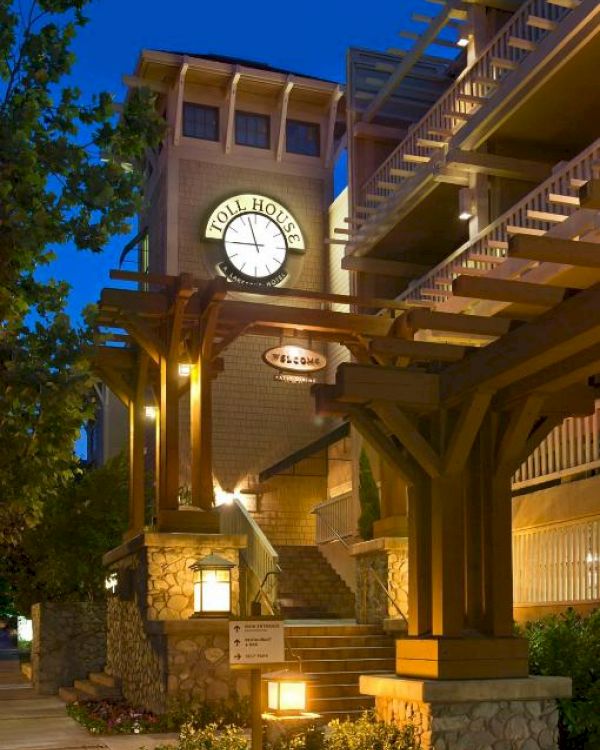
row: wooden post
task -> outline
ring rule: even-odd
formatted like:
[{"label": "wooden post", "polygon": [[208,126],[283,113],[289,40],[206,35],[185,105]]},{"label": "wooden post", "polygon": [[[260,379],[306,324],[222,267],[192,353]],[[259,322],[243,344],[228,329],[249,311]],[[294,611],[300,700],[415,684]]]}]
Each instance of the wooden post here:
[{"label": "wooden post", "polygon": [[209,511],[212,507],[214,499],[212,471],[212,388],[210,368],[202,354],[200,353],[191,369],[190,394],[191,467],[192,505]]},{"label": "wooden post", "polygon": [[251,669],[251,746],[252,750],[262,750],[263,745],[262,738],[262,694],[261,669]]},{"label": "wooden post", "polygon": [[148,358],[144,352],[140,352],[138,356],[138,367],[135,393],[128,406],[129,414],[129,523],[128,536],[132,536],[141,531],[145,522],[145,503],[144,480],[145,476],[144,455],[145,433],[145,393],[147,380]]},{"label": "wooden post", "polygon": [[159,451],[160,462],[159,491],[159,513],[163,510],[178,510],[179,466],[179,391],[178,361],[176,357],[171,356],[160,358],[160,423],[159,430],[160,434]]},{"label": "wooden post", "polygon": [[409,557],[408,570],[409,581],[408,590],[408,602],[409,620],[408,635],[413,636],[421,636],[431,631],[431,505],[428,490],[428,480],[424,480],[421,486],[408,486],[408,553]]}]

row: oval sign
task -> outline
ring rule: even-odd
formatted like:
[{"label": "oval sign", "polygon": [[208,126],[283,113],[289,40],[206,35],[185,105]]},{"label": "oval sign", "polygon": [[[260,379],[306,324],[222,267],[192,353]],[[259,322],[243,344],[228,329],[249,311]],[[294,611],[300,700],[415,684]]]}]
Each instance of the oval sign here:
[{"label": "oval sign", "polygon": [[324,369],[327,363],[326,357],[321,353],[302,347],[295,345],[284,345],[266,350],[262,355],[265,363],[279,370],[297,373],[315,372]]}]

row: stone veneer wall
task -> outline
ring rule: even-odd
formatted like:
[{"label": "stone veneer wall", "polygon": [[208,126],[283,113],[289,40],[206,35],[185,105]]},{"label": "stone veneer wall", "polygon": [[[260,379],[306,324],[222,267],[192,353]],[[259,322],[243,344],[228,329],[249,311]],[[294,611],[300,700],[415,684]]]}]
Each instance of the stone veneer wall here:
[{"label": "stone veneer wall", "polygon": [[230,670],[228,651],[228,621],[224,619],[189,619],[193,612],[193,574],[189,566],[198,559],[214,553],[234,562],[236,566],[232,571],[232,612],[239,613],[239,548],[245,545],[245,537],[214,535],[167,534],[143,534],[105,556],[105,564],[118,575],[117,591],[108,604],[108,623],[106,672],[119,679],[124,697],[133,705],[147,708],[159,713],[164,712],[173,699],[213,700],[228,697],[234,690],[242,695],[250,692],[245,676]]},{"label": "stone veneer wall", "polygon": [[375,539],[353,545],[351,553],[356,558],[357,578],[356,601],[357,622],[364,624],[381,624],[386,620],[402,619],[397,609],[377,582],[374,573],[387,585],[388,591],[404,615],[408,618],[408,543],[406,538],[387,537]]},{"label": "stone veneer wall", "polygon": [[106,657],[106,602],[67,602],[65,603],[37,603],[32,607],[33,637],[31,658],[32,664],[32,682],[37,693],[47,695],[56,694],[60,687],[72,685],[74,680],[87,678],[89,672],[102,670]]},{"label": "stone veneer wall", "polygon": [[458,703],[425,703],[378,696],[376,700],[376,714],[389,723],[403,724],[410,723],[414,726],[423,750],[550,750],[558,747],[558,711],[555,700],[462,702]]}]

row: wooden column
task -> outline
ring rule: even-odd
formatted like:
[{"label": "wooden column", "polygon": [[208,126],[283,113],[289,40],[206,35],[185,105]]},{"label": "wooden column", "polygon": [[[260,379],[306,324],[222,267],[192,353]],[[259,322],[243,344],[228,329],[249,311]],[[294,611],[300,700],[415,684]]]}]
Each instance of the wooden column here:
[{"label": "wooden column", "polygon": [[145,421],[145,394],[147,381],[148,363],[148,356],[141,350],[138,355],[136,389],[128,405],[129,417],[129,525],[127,536],[131,537],[142,530],[145,522],[145,480],[144,451],[146,426]]},{"label": "wooden column", "polygon": [[206,358],[200,353],[191,370],[190,395],[191,466],[192,505],[209,511],[213,506],[214,500],[212,469],[212,387],[210,365],[206,362]]},{"label": "wooden column", "polygon": [[161,356],[160,361],[160,375],[159,454],[159,511],[170,510],[178,510],[179,468],[179,388],[178,361],[175,356]]},{"label": "wooden column", "polygon": [[410,486],[408,492],[408,553],[409,559],[408,574],[409,578],[408,593],[408,606],[409,618],[408,635],[413,636],[421,636],[431,632],[431,598],[432,594],[431,575],[431,507],[428,484],[428,480],[424,480],[423,486]]}]

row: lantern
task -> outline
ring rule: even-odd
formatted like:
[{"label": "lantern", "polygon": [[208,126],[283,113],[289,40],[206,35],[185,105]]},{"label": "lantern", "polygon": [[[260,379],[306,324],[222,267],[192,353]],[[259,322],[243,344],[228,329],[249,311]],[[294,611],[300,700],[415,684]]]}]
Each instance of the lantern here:
[{"label": "lantern", "polygon": [[194,562],[190,567],[194,572],[194,613],[192,617],[227,615],[231,613],[231,569],[235,567],[235,564],[217,555],[213,554]]},{"label": "lantern", "polygon": [[191,368],[192,366],[190,362],[180,362],[178,365],[178,372],[179,376],[184,377],[189,377],[191,373]]},{"label": "lantern", "polygon": [[276,715],[298,715],[306,712],[306,701],[307,683],[306,676],[300,672],[285,669],[263,675],[263,679],[267,682],[267,711]]},{"label": "lantern", "polygon": [[157,417],[157,407],[153,405],[145,405],[145,416],[148,421],[155,421]]}]

